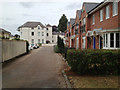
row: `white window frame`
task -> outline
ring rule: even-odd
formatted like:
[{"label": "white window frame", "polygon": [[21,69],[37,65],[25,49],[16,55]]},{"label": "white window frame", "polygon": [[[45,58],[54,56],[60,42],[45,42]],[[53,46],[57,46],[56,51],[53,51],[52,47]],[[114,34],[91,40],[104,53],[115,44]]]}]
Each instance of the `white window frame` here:
[{"label": "white window frame", "polygon": [[33,40],[32,38],[31,43],[34,44],[34,39]]},{"label": "white window frame", "polygon": [[118,2],[115,2],[114,0],[113,5],[113,16],[119,15],[118,14]]},{"label": "white window frame", "polygon": [[38,36],[40,36],[40,32],[38,32]]},{"label": "white window frame", "polygon": [[[119,48],[120,48],[120,33],[119,33]],[[116,45],[116,42],[115,42],[115,45]],[[116,34],[115,35],[116,35]],[[116,37],[116,36],[115,36]],[[117,41],[117,40],[116,40]]]},{"label": "white window frame", "polygon": [[42,32],[42,36],[44,36],[44,32]]},{"label": "white window frame", "polygon": [[107,6],[106,7],[106,19],[109,19],[110,17],[110,9],[109,5]]},{"label": "white window frame", "polygon": [[79,37],[77,37],[76,40],[76,49],[79,49]]},{"label": "white window frame", "polygon": [[84,17],[83,19],[83,25],[87,24],[86,23],[86,19]]},{"label": "white window frame", "polygon": [[38,39],[38,43],[40,43],[40,39]]},{"label": "white window frame", "polygon": [[85,49],[86,44],[85,40],[85,36],[83,36],[82,39],[83,40],[82,43],[82,48]]},{"label": "white window frame", "polygon": [[42,43],[44,43],[44,39],[42,39]]},{"label": "white window frame", "polygon": [[103,20],[103,10],[101,8],[100,13],[100,22],[104,21]]},{"label": "white window frame", "polygon": [[95,22],[95,15],[93,15],[92,18],[92,23],[94,26]]},{"label": "white window frame", "polygon": [[[110,32],[114,34],[114,47],[110,47],[111,42],[110,37],[110,33],[106,33],[104,34],[103,35],[103,49],[120,49],[120,48],[116,48],[116,33],[119,33],[120,36],[120,32]],[[106,47],[106,34],[107,34],[108,40],[108,47]],[[120,41],[119,44],[120,46]],[[105,38],[104,36],[105,34]],[[105,40],[105,41],[104,42],[104,40]]]},{"label": "white window frame", "polygon": [[71,47],[71,38],[70,40],[70,49]]}]

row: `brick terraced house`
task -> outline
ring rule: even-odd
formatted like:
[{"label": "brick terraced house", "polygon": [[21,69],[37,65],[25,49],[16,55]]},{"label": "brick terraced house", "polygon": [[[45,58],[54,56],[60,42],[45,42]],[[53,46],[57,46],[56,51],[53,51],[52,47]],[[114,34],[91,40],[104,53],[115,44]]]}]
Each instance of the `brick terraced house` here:
[{"label": "brick terraced house", "polygon": [[65,32],[66,42],[66,46],[71,47],[78,49],[120,49],[120,1],[116,2],[112,2],[104,1],[105,2],[97,3],[84,2],[81,10],[77,10],[76,13],[76,17],[74,23],[71,24],[71,18],[67,25],[67,30]]}]

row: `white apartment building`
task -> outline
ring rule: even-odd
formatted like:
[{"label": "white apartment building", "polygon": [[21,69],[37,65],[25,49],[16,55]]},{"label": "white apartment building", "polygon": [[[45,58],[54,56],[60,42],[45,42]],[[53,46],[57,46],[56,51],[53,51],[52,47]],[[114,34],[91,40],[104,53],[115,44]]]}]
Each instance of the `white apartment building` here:
[{"label": "white apartment building", "polygon": [[30,44],[32,45],[40,43],[44,43],[44,44],[48,43],[52,43],[52,26],[49,25],[49,24],[45,26],[40,22],[26,22],[26,23],[19,27],[18,30],[20,33],[20,39],[27,40],[29,43]]},{"label": "white apartment building", "polygon": [[65,34],[61,32],[52,32],[52,43],[56,44],[57,42],[57,38],[59,34],[59,38],[60,36],[63,40],[65,45]]}]

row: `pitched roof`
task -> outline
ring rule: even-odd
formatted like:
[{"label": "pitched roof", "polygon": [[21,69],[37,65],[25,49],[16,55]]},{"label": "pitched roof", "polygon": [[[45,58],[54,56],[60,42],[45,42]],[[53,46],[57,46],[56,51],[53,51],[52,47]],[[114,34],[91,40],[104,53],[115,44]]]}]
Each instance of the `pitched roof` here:
[{"label": "pitched roof", "polygon": [[80,20],[82,10],[77,10],[77,12]]},{"label": "pitched roof", "polygon": [[88,13],[90,11],[100,3],[98,3],[86,2],[82,3],[84,4],[86,12]]},{"label": "pitched roof", "polygon": [[39,24],[42,28],[46,28],[45,27],[41,22],[26,22],[26,23],[19,27],[19,28],[22,27],[37,27]]},{"label": "pitched roof", "polygon": [[51,33],[54,35],[65,35],[65,33],[63,32],[59,33],[61,32],[55,32],[55,31]]},{"label": "pitched roof", "polygon": [[48,27],[53,27],[49,24],[45,25]]},{"label": "pitched roof", "polygon": [[72,26],[75,22],[75,19],[74,18],[70,18],[70,23]]},{"label": "pitched roof", "polygon": [[5,30],[6,29],[0,28],[0,32],[4,32],[12,34],[10,32]]},{"label": "pitched roof", "polygon": [[[96,9],[98,9],[98,5],[99,6],[106,3],[105,0],[104,1],[100,3],[88,12],[89,14]],[[108,3],[108,2],[107,1],[107,3]]]}]

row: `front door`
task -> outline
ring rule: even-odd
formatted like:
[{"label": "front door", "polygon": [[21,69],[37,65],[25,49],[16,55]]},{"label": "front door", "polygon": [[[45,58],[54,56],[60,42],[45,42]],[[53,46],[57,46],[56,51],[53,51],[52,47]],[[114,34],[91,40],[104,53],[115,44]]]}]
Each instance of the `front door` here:
[{"label": "front door", "polygon": [[94,36],[93,39],[93,49],[96,49],[96,40]]}]

